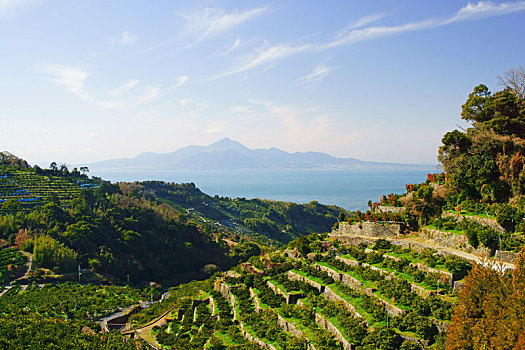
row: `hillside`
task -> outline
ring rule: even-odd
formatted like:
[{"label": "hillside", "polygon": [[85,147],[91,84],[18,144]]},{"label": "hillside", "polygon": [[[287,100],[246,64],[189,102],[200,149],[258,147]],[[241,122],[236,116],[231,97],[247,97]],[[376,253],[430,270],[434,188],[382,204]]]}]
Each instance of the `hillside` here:
[{"label": "hillside", "polygon": [[[273,245],[285,243],[305,233],[329,231],[341,209],[322,205],[315,202],[303,205],[272,201],[221,198],[207,196],[192,184],[171,184],[156,182],[112,184],[101,179],[90,179],[75,169],[70,172],[66,167],[45,169],[29,166],[25,161],[3,152],[2,171],[0,237],[4,245],[13,245],[34,254],[37,266],[62,274],[58,279],[72,280],[79,265],[92,273],[102,273],[113,279],[135,283],[150,281],[173,284],[206,277],[215,270],[227,268],[260,252],[261,248],[256,242],[263,245]],[[53,280],[53,273],[43,272],[44,276],[34,276],[35,280]],[[16,276],[14,264],[11,279]]]},{"label": "hillside", "polygon": [[[462,118],[472,123],[468,130],[445,133],[438,155],[445,173],[430,174],[423,184],[407,184],[405,194],[386,194],[375,202],[370,200],[366,212],[351,212],[313,202],[303,205],[257,199],[210,197],[191,184],[177,184],[154,181],[113,184],[63,169],[40,170],[7,153],[1,155],[4,182],[0,221],[2,278],[12,281],[0,294],[1,320],[0,344],[7,348],[25,348],[45,344],[50,347],[127,348],[155,347],[198,349],[436,349],[525,349],[525,211],[525,98],[510,87],[493,94],[482,84],[474,88],[462,108]],[[152,280],[174,286],[165,294],[158,283],[145,283]],[[27,201],[38,193],[38,204]],[[82,284],[61,282],[78,279]],[[118,283],[125,286],[93,285]]]}]

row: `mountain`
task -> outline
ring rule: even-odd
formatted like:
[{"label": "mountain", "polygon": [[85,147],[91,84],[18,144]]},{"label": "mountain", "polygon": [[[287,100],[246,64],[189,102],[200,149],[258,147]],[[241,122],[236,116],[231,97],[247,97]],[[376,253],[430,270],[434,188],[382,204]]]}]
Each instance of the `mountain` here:
[{"label": "mountain", "polygon": [[352,158],[337,158],[325,153],[317,152],[299,152],[291,153],[275,148],[253,150],[229,138],[225,138],[207,146],[199,146],[193,145],[184,147],[170,153],[158,153],[150,152],[142,153],[133,158],[111,159],[90,164],[90,168],[98,170],[112,169],[169,170],[225,170],[248,169],[319,169],[334,170],[367,169],[375,170],[384,169],[397,169],[401,170],[416,169],[426,170],[431,166],[425,165],[367,162]]}]

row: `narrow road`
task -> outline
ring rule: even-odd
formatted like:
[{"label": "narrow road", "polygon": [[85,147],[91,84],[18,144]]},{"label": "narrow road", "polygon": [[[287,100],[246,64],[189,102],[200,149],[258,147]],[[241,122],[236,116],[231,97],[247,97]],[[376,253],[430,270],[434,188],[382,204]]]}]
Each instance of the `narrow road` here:
[{"label": "narrow road", "polygon": [[147,342],[151,346],[156,349],[161,348],[161,345],[156,341],[155,337],[151,334],[151,330],[156,326],[163,326],[166,322],[166,318],[174,308],[173,306],[163,313],[158,317],[149,323],[141,327],[135,329],[123,331],[122,330],[121,334],[125,335],[134,333]]},{"label": "narrow road", "polygon": [[33,255],[29,253],[24,251],[19,251],[28,258],[28,260],[26,264],[27,269],[24,275],[10,282],[10,283],[11,284],[2,286],[4,288],[3,289],[0,293],[0,297],[2,296],[14,286],[12,285],[19,281],[25,279],[27,279],[32,269]]}]

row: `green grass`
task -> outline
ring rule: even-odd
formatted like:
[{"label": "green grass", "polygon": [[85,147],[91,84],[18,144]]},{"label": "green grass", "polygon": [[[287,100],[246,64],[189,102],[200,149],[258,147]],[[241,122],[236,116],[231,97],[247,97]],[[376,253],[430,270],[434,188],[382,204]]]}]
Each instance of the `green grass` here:
[{"label": "green grass", "polygon": [[465,235],[465,232],[460,230],[451,229],[439,228],[433,225],[427,225],[422,228],[438,230],[439,231],[453,234],[458,235]]}]

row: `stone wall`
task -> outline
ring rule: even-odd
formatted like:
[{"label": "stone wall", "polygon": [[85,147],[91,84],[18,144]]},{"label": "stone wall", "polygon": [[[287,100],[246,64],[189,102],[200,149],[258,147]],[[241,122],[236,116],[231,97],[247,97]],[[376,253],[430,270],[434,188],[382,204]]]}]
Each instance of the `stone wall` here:
[{"label": "stone wall", "polygon": [[321,315],[317,313],[315,313],[315,321],[319,326],[321,328],[326,330],[334,335],[338,342],[342,345],[343,349],[344,350],[353,350],[354,348],[346,339],[336,326],[333,325],[330,321],[326,319]]},{"label": "stone wall", "polygon": [[273,282],[267,281],[267,286],[276,294],[278,294],[284,297],[287,304],[296,304],[299,299],[305,297],[305,293],[287,293],[283,291],[272,283]]},{"label": "stone wall", "polygon": [[304,282],[310,285],[319,291],[319,293],[323,293],[324,291],[325,286],[309,279],[293,272],[294,271],[288,271],[287,273],[288,279],[292,280],[292,281],[296,280],[302,282]]},{"label": "stone wall", "polygon": [[329,301],[336,303],[338,302],[342,304],[347,311],[357,318],[362,318],[367,325],[368,327],[368,322],[364,319],[362,315],[358,313],[355,307],[350,303],[338,295],[334,292],[328,287],[326,287],[324,292],[323,293],[324,297]]},{"label": "stone wall", "polygon": [[456,249],[461,249],[474,254],[481,256],[489,257],[493,255],[493,251],[487,247],[481,244],[476,249],[468,243],[468,238],[464,235],[460,235],[433,229],[424,229],[419,235],[423,238],[432,241],[439,245],[444,247],[448,247]]},{"label": "stone wall", "polygon": [[316,350],[315,346],[312,344],[310,339],[300,330],[294,324],[287,321],[281,316],[277,313],[277,322],[280,327],[286,332],[287,332],[296,337],[302,337],[306,339],[307,343],[307,349],[310,350]]},{"label": "stone wall", "polygon": [[213,297],[210,296],[209,300],[209,304],[212,317],[213,316],[215,316],[216,308],[215,303]]},{"label": "stone wall", "polygon": [[363,237],[356,236],[352,236],[332,235],[332,233],[331,233],[328,238],[335,239],[343,243],[348,244],[353,246],[357,246],[362,243],[369,245],[374,243],[374,240],[370,239],[367,239]]},{"label": "stone wall", "polygon": [[506,251],[496,250],[495,257],[496,260],[498,260],[509,263],[515,263],[515,262],[517,258],[517,254],[512,252]]},{"label": "stone wall", "polygon": [[377,209],[377,211],[381,212],[390,213],[400,214],[404,213],[405,209],[405,207],[401,207],[385,206],[378,206]]},{"label": "stone wall", "polygon": [[353,289],[355,289],[359,290],[363,287],[361,282],[354,278],[346,274],[342,273],[340,273],[328,267],[321,265],[315,264],[314,266],[319,269],[326,272],[326,273],[336,281],[340,281],[344,284]]},{"label": "stone wall", "polygon": [[465,219],[478,222],[480,224],[486,226],[488,226],[501,233],[505,233],[506,231],[502,226],[498,224],[496,219],[492,219],[488,218],[473,216],[469,216],[447,212],[443,212],[442,216],[443,218],[447,217],[451,217],[455,219],[459,222]]},{"label": "stone wall", "polygon": [[401,231],[401,224],[397,223],[386,223],[364,222],[358,223],[351,225],[345,222],[341,222],[338,229],[336,231],[335,229],[330,233],[329,237],[338,238],[341,236],[359,236],[382,237],[395,237],[399,235]]},{"label": "stone wall", "polygon": [[[360,264],[364,267],[367,267],[373,270],[377,271],[387,279],[389,280],[396,277],[394,273],[376,267],[365,263],[360,263],[357,261],[339,257],[335,258],[343,262],[348,265],[353,266]],[[437,294],[435,291],[428,290],[415,284],[411,282],[407,281],[411,286],[411,290],[416,293],[420,296],[426,299],[431,295]],[[341,279],[342,282],[352,288],[355,289],[352,285],[346,283]],[[341,275],[350,277],[352,279],[360,283],[360,282],[349,276],[345,274],[341,274]],[[410,265],[417,267],[416,265],[412,264]]]},{"label": "stone wall", "polygon": [[252,299],[254,303],[254,309],[256,313],[262,313],[264,310],[260,305],[257,295],[255,293],[252,288],[249,288],[250,296]]},{"label": "stone wall", "polygon": [[447,333],[449,328],[450,324],[449,322],[441,321],[436,319],[430,318],[431,322],[437,327],[440,333]]}]

